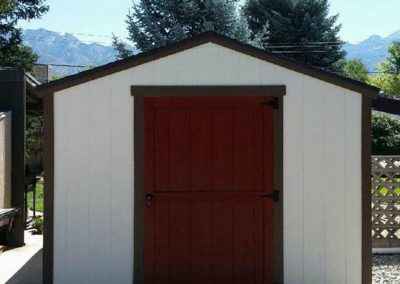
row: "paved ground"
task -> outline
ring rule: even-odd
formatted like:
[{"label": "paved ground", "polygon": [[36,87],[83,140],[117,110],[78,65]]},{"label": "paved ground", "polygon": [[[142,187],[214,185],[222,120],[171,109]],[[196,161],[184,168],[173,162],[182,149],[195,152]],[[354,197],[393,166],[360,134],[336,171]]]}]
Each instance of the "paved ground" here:
[{"label": "paved ground", "polygon": [[400,255],[374,255],[373,260],[373,284],[389,284],[400,283]]},{"label": "paved ground", "polygon": [[0,283],[13,284],[42,284],[42,253],[43,239],[41,235],[32,235],[28,231],[25,234],[25,241],[26,245],[23,247],[10,250],[0,254]]},{"label": "paved ground", "polygon": [[[33,236],[27,231],[25,235],[26,242],[26,246],[4,252],[5,253],[0,254],[0,284],[4,283],[9,284],[42,284],[42,247],[43,241],[42,236]],[[374,255],[373,260],[373,284],[400,284],[400,255]]]}]

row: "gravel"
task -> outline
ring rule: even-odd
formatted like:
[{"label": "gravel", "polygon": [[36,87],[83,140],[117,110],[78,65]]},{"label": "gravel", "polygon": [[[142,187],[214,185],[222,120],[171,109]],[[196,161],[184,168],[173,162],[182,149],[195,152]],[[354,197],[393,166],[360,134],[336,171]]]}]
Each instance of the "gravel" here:
[{"label": "gravel", "polygon": [[373,274],[373,283],[378,284],[384,284],[388,283],[389,284],[400,283],[400,255],[373,255],[373,266],[372,270]]}]

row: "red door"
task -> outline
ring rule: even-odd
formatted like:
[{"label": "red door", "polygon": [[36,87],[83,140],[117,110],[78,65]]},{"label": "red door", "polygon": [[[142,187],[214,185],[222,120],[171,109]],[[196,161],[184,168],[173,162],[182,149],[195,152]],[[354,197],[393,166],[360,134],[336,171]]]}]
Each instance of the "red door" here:
[{"label": "red door", "polygon": [[272,213],[273,201],[265,196],[272,193],[273,175],[273,112],[271,108],[262,104],[269,98],[261,97],[159,97],[145,99],[145,189],[146,195],[145,218],[145,236],[144,259],[146,284],[210,283],[267,284],[272,283]]}]

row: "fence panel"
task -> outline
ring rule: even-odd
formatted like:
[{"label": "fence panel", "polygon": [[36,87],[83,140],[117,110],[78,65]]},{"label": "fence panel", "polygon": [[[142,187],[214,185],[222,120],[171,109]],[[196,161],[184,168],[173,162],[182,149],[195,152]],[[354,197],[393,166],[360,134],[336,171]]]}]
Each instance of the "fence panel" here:
[{"label": "fence panel", "polygon": [[372,156],[372,230],[373,248],[400,248],[400,156]]}]

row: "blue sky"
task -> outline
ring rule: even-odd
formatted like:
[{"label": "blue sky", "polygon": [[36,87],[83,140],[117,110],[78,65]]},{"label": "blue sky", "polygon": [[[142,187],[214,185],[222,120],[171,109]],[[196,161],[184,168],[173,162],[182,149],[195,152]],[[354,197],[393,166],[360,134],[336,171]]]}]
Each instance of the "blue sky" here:
[{"label": "blue sky", "polygon": [[[44,28],[59,32],[66,32],[77,34],[78,37],[87,41],[92,41],[108,43],[112,32],[121,37],[127,37],[125,20],[128,10],[133,0],[49,0],[50,10],[42,19],[21,23],[22,28]],[[400,4],[400,0],[331,0],[331,14],[340,13],[339,22],[343,25],[341,34],[342,40],[353,42],[357,42],[362,40],[373,34],[377,34],[382,36],[386,36],[396,31],[400,30],[400,22],[399,18]]]}]

